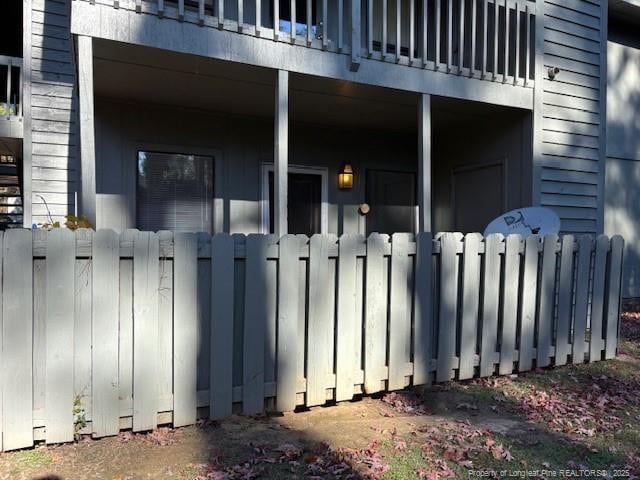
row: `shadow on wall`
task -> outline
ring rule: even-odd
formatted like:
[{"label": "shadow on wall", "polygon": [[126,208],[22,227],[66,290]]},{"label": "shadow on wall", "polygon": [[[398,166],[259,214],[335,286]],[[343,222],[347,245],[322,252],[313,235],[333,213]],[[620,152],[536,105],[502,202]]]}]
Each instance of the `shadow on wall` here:
[{"label": "shadow on wall", "polygon": [[605,197],[605,234],[621,234],[626,240],[625,261],[625,270],[623,278],[623,295],[629,297],[640,297],[640,97],[640,51],[638,43],[634,45],[631,38],[621,38],[620,43],[609,41],[608,46],[607,136],[607,151]]},{"label": "shadow on wall", "polygon": [[[78,123],[77,119],[78,103],[76,92],[75,54],[70,29],[71,2],[62,3],[50,0],[32,3],[31,26],[32,49],[24,54],[30,56],[31,71],[25,71],[25,82],[32,82],[31,103],[31,116],[33,120],[32,149],[32,223],[50,222],[50,216],[59,218],[75,211],[76,193],[79,183],[79,161]],[[48,188],[40,186],[44,182],[48,183]]]}]

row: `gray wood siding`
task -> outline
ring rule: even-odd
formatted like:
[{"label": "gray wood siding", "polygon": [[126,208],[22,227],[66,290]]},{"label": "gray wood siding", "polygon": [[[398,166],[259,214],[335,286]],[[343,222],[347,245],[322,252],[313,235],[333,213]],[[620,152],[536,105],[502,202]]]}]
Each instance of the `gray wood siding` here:
[{"label": "gray wood siding", "polygon": [[[604,141],[601,125],[604,120],[604,108],[602,98],[601,75],[604,71],[601,59],[601,16],[606,14],[606,7],[601,7],[601,0],[574,0],[570,1],[548,0],[544,2],[544,61],[542,99],[540,178],[533,180],[539,182],[540,204],[554,209],[562,218],[562,230],[566,233],[599,233],[602,229],[601,183],[603,167],[602,145]],[[548,68],[558,67],[561,71],[553,81],[548,78]]]},{"label": "gray wood siding", "polygon": [[76,73],[70,30],[71,0],[32,0],[31,23],[31,146],[32,162],[31,175],[32,223],[47,222],[49,213],[56,219],[75,211],[77,157],[78,144],[76,131],[77,99],[75,89]]}]

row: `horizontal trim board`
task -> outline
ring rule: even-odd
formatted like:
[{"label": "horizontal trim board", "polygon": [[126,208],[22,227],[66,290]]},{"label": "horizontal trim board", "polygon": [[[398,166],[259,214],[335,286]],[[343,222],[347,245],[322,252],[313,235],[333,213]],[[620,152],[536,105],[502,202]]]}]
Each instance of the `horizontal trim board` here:
[{"label": "horizontal trim board", "polygon": [[599,29],[595,29],[576,24],[563,19],[545,15],[544,19],[545,23],[544,25],[545,29],[551,29],[578,37],[593,41],[600,41]]},{"label": "horizontal trim board", "polygon": [[596,172],[573,171],[574,170],[556,169],[547,167],[543,167],[541,173],[541,179],[544,181],[552,181],[568,183],[573,183],[593,185],[598,185],[598,176]]},{"label": "horizontal trim board", "polygon": [[551,3],[545,2],[544,12],[546,16],[557,18],[578,25],[596,30],[599,30],[600,26],[600,21],[599,16],[592,16],[564,7],[564,1],[562,6],[556,5]]},{"label": "horizontal trim board", "polygon": [[541,162],[543,167],[555,168],[586,172],[595,173],[599,173],[599,163],[598,161],[575,158],[571,158],[564,156],[559,156],[551,154],[547,154],[543,153]]},{"label": "horizontal trim board", "polygon": [[544,193],[591,196],[593,197],[597,196],[597,185],[589,185],[570,183],[551,181],[544,181],[543,179],[541,187],[541,192]]},{"label": "horizontal trim board", "polygon": [[543,141],[546,143],[552,143],[564,145],[575,146],[599,149],[599,144],[598,137],[595,137],[583,135],[543,130]]},{"label": "horizontal trim board", "polygon": [[553,194],[543,193],[541,195],[541,205],[566,206],[573,206],[582,207],[597,208],[597,198],[595,197],[575,195]]}]

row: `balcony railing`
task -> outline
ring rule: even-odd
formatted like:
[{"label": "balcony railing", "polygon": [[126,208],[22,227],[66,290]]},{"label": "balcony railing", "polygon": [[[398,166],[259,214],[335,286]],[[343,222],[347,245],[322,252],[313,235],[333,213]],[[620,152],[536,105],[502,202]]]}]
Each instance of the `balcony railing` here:
[{"label": "balcony railing", "polygon": [[22,116],[22,59],[16,57],[0,56],[0,87],[5,87],[0,89],[0,117]]},{"label": "balcony railing", "polygon": [[362,58],[387,62],[486,80],[532,87],[534,82],[535,30],[535,1],[529,0],[249,0],[97,0],[98,3],[112,4],[117,8],[130,8],[138,13],[146,13],[273,40],[352,56],[352,65],[356,70]]}]

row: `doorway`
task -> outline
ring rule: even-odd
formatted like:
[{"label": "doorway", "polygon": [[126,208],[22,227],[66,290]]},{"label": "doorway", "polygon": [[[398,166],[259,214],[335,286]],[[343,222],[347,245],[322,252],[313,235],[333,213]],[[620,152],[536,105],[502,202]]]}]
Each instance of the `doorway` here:
[{"label": "doorway", "polygon": [[366,203],[370,206],[370,210],[366,217],[366,231],[368,235],[374,232],[391,234],[399,232],[407,232],[412,233],[416,231],[416,214],[417,210],[416,193],[416,177],[414,172],[408,172],[371,169],[366,171],[365,195]]},{"label": "doorway", "polygon": [[[288,170],[288,194],[287,231],[291,234],[303,234],[309,236],[319,233],[327,233],[328,218],[327,207],[327,169],[316,167],[290,166]],[[274,209],[274,173],[273,164],[266,164],[263,169],[263,199],[262,220],[264,233],[274,233],[274,217],[272,213]]]}]

